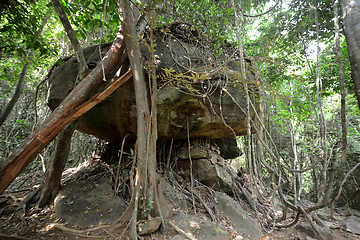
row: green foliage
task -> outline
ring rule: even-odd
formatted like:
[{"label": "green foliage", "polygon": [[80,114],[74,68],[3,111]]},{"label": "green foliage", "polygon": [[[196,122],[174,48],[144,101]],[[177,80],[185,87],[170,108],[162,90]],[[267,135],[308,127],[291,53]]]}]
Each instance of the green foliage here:
[{"label": "green foliage", "polygon": [[118,30],[119,30],[120,22],[118,11],[118,7],[115,1],[105,1],[101,2],[93,0],[79,0],[71,1],[63,0],[62,2],[65,10],[74,29],[77,35],[78,39],[84,41],[88,41],[92,44],[96,43],[100,43],[101,35],[100,37],[99,31],[101,31],[102,37],[102,42],[108,42],[113,40]]},{"label": "green foliage", "polygon": [[9,4],[4,6],[1,13],[0,32],[0,51],[7,54],[15,54],[18,56],[26,56],[29,49],[38,50],[42,55],[47,54],[50,50],[46,43],[46,39],[37,33],[41,26],[45,16],[49,14],[47,5],[48,1],[37,1],[35,2],[29,0],[25,1],[9,1]]},{"label": "green foliage", "polygon": [[[335,47],[333,43],[330,42],[328,46],[324,50],[321,55],[321,59],[320,59],[322,63],[321,67],[323,87],[323,94],[327,95],[335,93],[340,93],[340,87],[338,83],[339,69],[338,63],[335,51]],[[351,80],[351,73],[350,62],[345,39],[343,37],[341,45],[342,48],[341,51],[343,65],[344,67],[345,81],[348,92],[353,92],[353,83]]]}]

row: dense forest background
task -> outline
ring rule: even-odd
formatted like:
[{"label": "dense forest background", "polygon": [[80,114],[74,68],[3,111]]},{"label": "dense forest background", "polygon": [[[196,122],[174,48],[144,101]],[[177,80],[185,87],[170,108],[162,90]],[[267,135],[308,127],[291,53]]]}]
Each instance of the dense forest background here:
[{"label": "dense forest background", "polygon": [[[214,51],[221,55],[224,45],[230,44],[245,51],[247,58],[256,63],[257,78],[261,81],[257,133],[237,138],[245,154],[233,161],[233,165],[244,170],[255,181],[259,180],[262,186],[277,191],[279,175],[289,180],[288,185],[282,188],[292,196],[295,203],[305,199],[320,203],[328,203],[336,197],[335,204],[359,209],[360,203],[359,165],[360,149],[360,118],[351,70],[348,48],[344,33],[342,13],[337,1],[292,0],[276,1],[257,0],[249,1],[169,1],[139,5],[140,12],[154,14],[153,28],[176,22],[185,22],[198,30],[204,38],[208,39]],[[47,85],[47,75],[55,63],[59,64],[74,51],[66,33],[49,1],[9,0],[0,4],[0,160],[5,160],[22,141],[49,116],[50,111],[46,105]],[[62,5],[82,47],[113,41],[121,25],[121,19],[116,1],[61,0]],[[76,132],[73,136],[68,166],[74,166],[99,153],[106,143],[91,136]],[[31,171],[45,169],[54,151],[55,144],[51,142],[26,170]]]}]

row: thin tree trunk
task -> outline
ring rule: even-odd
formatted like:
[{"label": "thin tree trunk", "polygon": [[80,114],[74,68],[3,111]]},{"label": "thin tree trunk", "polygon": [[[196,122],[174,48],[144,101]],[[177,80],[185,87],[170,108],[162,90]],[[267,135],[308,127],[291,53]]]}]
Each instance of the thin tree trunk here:
[{"label": "thin tree trunk", "polygon": [[[231,4],[233,8],[235,15],[235,22],[236,32],[238,43],[239,58],[240,64],[241,79],[238,79],[243,82],[244,89],[246,96],[246,104],[247,110],[246,108],[247,126],[247,149],[248,147],[247,156],[247,161],[248,171],[250,174],[250,183],[252,188],[255,187],[256,189],[256,178],[257,176],[255,167],[254,167],[256,163],[252,147],[254,145],[252,141],[251,131],[251,127],[250,106],[250,101],[251,101],[249,93],[248,80],[246,72],[244,57],[242,28],[243,28],[244,15],[242,7],[242,0],[240,0],[237,6],[234,1],[235,0],[231,0]],[[249,204],[254,204],[253,202],[249,202]],[[253,111],[256,111],[255,107]],[[252,192],[255,193],[254,189]]]},{"label": "thin tree trunk", "polygon": [[81,81],[85,76],[88,68],[87,69],[87,64],[85,59],[83,53],[81,46],[71,25],[65,12],[62,5],[59,0],[51,0],[52,4],[53,4],[54,8],[58,15],[70,40],[79,64],[79,70],[77,80],[77,82]]},{"label": "thin tree trunk", "polygon": [[[236,32],[238,43],[239,58],[240,64],[240,69],[241,75],[243,79],[239,79],[244,81],[243,82],[244,88],[246,94],[247,108],[247,118],[248,124],[247,122],[248,129],[247,133],[248,141],[248,150],[247,154],[248,158],[248,162],[247,166],[251,167],[251,139],[250,118],[249,113],[250,107],[248,89],[248,87],[246,77],[245,67],[244,54],[242,40],[242,29],[243,19],[242,0],[239,1],[238,5],[235,4],[234,0],[231,0],[231,2],[233,9],[235,13],[235,17],[234,21],[235,21]],[[240,12],[239,14],[238,12],[238,8]]]},{"label": "thin tree trunk", "polygon": [[329,163],[327,156],[326,129],[326,124],[323,112],[321,93],[322,89],[321,75],[320,60],[320,43],[319,23],[317,10],[317,6],[313,6],[315,17],[315,23],[317,38],[316,42],[317,48],[316,76],[316,93],[318,113],[319,125],[320,134],[321,148],[321,156],[323,159],[323,163],[321,173],[322,174],[319,192],[318,198],[318,202],[322,201],[324,197],[327,180],[327,171]]},{"label": "thin tree trunk", "polygon": [[352,78],[354,83],[355,93],[358,102],[358,106],[360,110],[360,44],[359,46],[360,38],[360,0],[339,0],[342,12],[342,17],[344,29],[345,36],[349,54],[351,69]]},{"label": "thin tree trunk", "polygon": [[[265,122],[265,103],[263,99],[264,93],[264,92],[260,86],[261,86],[260,74],[257,63],[255,60],[253,60],[254,64],[253,69],[254,67],[255,76],[255,80],[258,87],[258,92],[259,96],[257,102],[258,100],[259,108],[259,119],[253,124],[256,124],[257,131],[256,132],[257,136],[256,143],[256,158],[259,162],[263,162],[264,156],[263,147],[261,142],[260,139],[264,139],[264,131],[263,124],[261,124]],[[259,172],[261,178],[261,168]]]},{"label": "thin tree trunk", "polygon": [[[342,137],[341,160],[340,169],[339,167],[338,174],[338,181],[340,181],[342,175],[344,170],[345,160],[346,162],[347,144],[347,137],[346,114],[346,99],[345,80],[344,71],[341,53],[340,40],[340,29],[338,19],[338,9],[337,2],[338,1],[334,0],[333,5],[334,18],[335,34],[335,38],[336,54],[339,66],[339,79],[341,91],[341,119]],[[358,77],[360,78],[360,74]]]},{"label": "thin tree trunk", "polygon": [[27,69],[30,64],[29,62],[26,62],[23,67],[17,84],[15,92],[11,99],[7,105],[4,111],[1,113],[0,118],[0,127],[3,124],[11,112],[13,108],[18,100],[23,90],[23,87],[27,70]]},{"label": "thin tree trunk", "polygon": [[[129,235],[131,239],[137,239],[137,223],[138,218],[145,219],[150,219],[154,217],[160,217],[163,223],[162,230],[164,230],[164,217],[163,213],[169,213],[167,204],[161,192],[160,186],[157,180],[156,171],[156,152],[157,130],[157,110],[156,95],[157,91],[156,72],[154,62],[155,56],[150,52],[151,59],[149,61],[149,90],[144,77],[138,34],[136,30],[136,14],[138,13],[134,3],[126,0],[120,0],[119,5],[124,17],[123,26],[124,35],[128,54],[134,76],[134,83],[137,113],[137,141],[136,148],[137,164],[135,180],[135,185],[130,203],[127,209],[121,217],[113,224],[115,229],[129,221]],[[152,41],[152,31],[150,31],[150,41]],[[149,102],[151,102],[151,112],[150,109]],[[154,46],[151,42],[149,46]]]},{"label": "thin tree trunk", "polygon": [[63,130],[59,134],[57,138],[55,153],[50,165],[46,171],[44,179],[40,187],[40,193],[41,191],[40,197],[36,204],[36,207],[42,207],[46,205],[49,201],[53,201],[57,194],[60,188],[61,177],[67,161],[70,150],[71,144],[71,138],[75,129],[74,124],[70,124]]},{"label": "thin tree trunk", "polygon": [[[99,65],[80,82],[54,111],[46,121],[36,130],[15,150],[12,153],[7,160],[3,161],[0,167],[0,195],[19,173],[24,169],[61,130],[72,121],[76,119],[89,110],[95,105],[106,97],[105,95],[98,99],[94,98],[84,106],[80,105],[91,95],[94,90],[103,80],[103,73],[101,65]],[[121,65],[125,62],[126,58],[123,54],[125,48],[125,44],[120,45],[123,41],[123,36],[119,34],[108,52],[104,58],[105,76],[109,79],[114,75]],[[127,72],[121,79],[121,84],[131,77],[131,73]],[[115,89],[111,88],[110,90],[114,91]]]},{"label": "thin tree trunk", "polygon": [[[15,92],[5,109],[1,114],[0,117],[0,125],[1,127],[11,112],[13,108],[18,100],[23,90],[24,83],[27,70],[31,62],[27,61],[26,61],[22,69],[16,88]],[[49,18],[50,14],[47,14],[44,18],[41,25],[40,29],[35,33],[41,35],[46,23]],[[30,50],[29,56],[30,58],[33,53],[32,49]]]},{"label": "thin tree trunk", "polygon": [[[299,165],[297,147],[296,140],[296,136],[294,120],[290,118],[289,123],[290,126],[291,144],[294,156],[293,163],[293,169],[298,170],[299,170]],[[300,174],[302,173],[294,172],[293,173],[293,188],[295,196],[294,199],[294,205],[297,206],[297,202],[300,201],[300,193],[301,195],[300,186],[301,185],[300,178]],[[291,98],[289,106],[290,112],[290,114],[292,118],[294,117],[293,108],[293,96],[294,98],[293,90],[293,86],[291,80],[290,82]]]}]

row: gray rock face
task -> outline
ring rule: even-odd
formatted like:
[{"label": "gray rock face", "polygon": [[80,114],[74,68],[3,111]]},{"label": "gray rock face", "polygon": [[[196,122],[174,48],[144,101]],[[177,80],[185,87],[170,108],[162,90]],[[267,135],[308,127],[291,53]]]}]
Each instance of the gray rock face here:
[{"label": "gray rock face", "polygon": [[194,177],[207,186],[212,188],[217,191],[232,192],[233,184],[233,180],[231,176],[227,171],[225,167],[225,160],[220,156],[220,152],[219,148],[213,145],[205,145],[200,142],[193,142],[190,148],[184,147],[179,150],[178,155],[177,166],[183,169],[186,173],[190,175],[190,169],[192,164]]},{"label": "gray rock face", "polygon": [[217,164],[213,164],[207,159],[201,159],[193,161],[196,176],[199,180],[201,182],[208,186],[213,188],[215,190],[221,190],[225,192],[231,192],[231,191],[233,187],[233,182],[231,176],[227,173],[225,168],[222,166]]},{"label": "gray rock face", "polygon": [[247,212],[241,207],[241,205],[230,197],[223,193],[217,192],[216,197],[218,202],[216,206],[217,209],[222,212],[229,217],[230,221],[235,224],[236,228],[239,232],[248,236],[252,239],[259,239],[262,235],[261,225],[248,216]]},{"label": "gray rock face", "polygon": [[301,223],[296,226],[296,229],[304,233],[308,236],[314,239],[320,239],[331,240],[336,238],[329,232],[329,231],[318,228],[318,232],[317,232],[312,228],[310,224],[306,223]]},{"label": "gray rock face", "polygon": [[[70,92],[74,86],[76,79],[78,71],[78,65],[77,61],[76,56],[72,56],[64,59],[60,59],[54,68],[49,76],[48,80],[49,84],[47,100],[48,105],[52,110],[56,108],[61,102]],[[97,65],[100,63],[101,59],[99,52],[98,46],[91,46],[83,49],[83,53],[86,60],[88,64],[89,72]],[[105,56],[106,52],[111,48],[111,44],[103,44],[102,49],[101,56]],[[66,61],[63,63],[61,62]]]},{"label": "gray rock face", "polygon": [[[220,138],[236,135],[245,135],[247,130],[246,101],[241,77],[237,61],[225,58],[227,56],[216,57],[205,47],[201,47],[174,37],[168,34],[156,38],[156,55],[159,90],[157,95],[158,109],[158,138],[168,138],[183,139],[188,137],[197,137]],[[132,79],[121,87],[105,100],[80,118],[77,129],[114,143],[120,142],[126,133],[135,139],[136,133],[136,109],[134,89]],[[55,109],[71,90],[77,74],[77,65],[76,60],[73,56],[63,64],[55,68],[49,76],[50,86],[48,96],[48,104],[51,109]],[[92,68],[101,62],[97,46],[84,49],[85,57]],[[254,76],[249,63],[248,74],[248,84],[250,88],[250,96],[255,106],[257,101],[257,93],[255,85],[253,85]],[[146,48],[142,45],[145,62],[149,57]],[[110,45],[106,45],[102,47],[103,56]],[[254,113],[251,108],[250,115],[254,120]],[[122,71],[126,70],[127,66],[123,66]],[[100,86],[98,92],[105,86]]]},{"label": "gray rock face", "polygon": [[172,187],[169,182],[162,178],[161,179],[161,187],[163,195],[171,207],[171,209],[179,209],[183,211],[187,210],[188,206],[186,198],[183,193],[182,193],[178,190],[177,189]]},{"label": "gray rock face", "polygon": [[360,235],[360,217],[354,216],[349,216],[349,217],[340,222],[340,224],[343,229],[352,233]]}]

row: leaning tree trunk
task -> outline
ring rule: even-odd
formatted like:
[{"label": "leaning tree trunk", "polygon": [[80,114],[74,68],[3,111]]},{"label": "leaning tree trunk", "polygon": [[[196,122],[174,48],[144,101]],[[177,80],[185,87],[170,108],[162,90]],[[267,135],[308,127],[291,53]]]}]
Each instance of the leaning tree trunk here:
[{"label": "leaning tree trunk", "polygon": [[62,132],[60,132],[57,138],[55,153],[51,162],[45,173],[45,176],[39,188],[32,193],[29,194],[24,201],[25,206],[30,203],[36,202],[36,207],[43,207],[49,203],[49,201],[53,201],[57,194],[60,189],[61,176],[68,158],[69,152],[70,152],[71,138],[75,129],[75,124],[72,123],[65,128]]},{"label": "leaning tree trunk", "polygon": [[342,11],[342,16],[345,35],[346,40],[350,59],[351,70],[352,78],[354,83],[355,93],[358,102],[358,106],[360,109],[360,44],[359,46],[360,38],[360,0],[339,0]]},{"label": "leaning tree trunk", "polygon": [[[95,69],[82,80],[68,95],[63,101],[54,111],[46,121],[36,130],[16,149],[12,153],[9,158],[2,162],[0,166],[0,195],[4,191],[13,180],[56,136],[63,128],[86,112],[114,91],[118,87],[132,76],[131,72],[126,73],[103,92],[91,98],[88,102],[84,103],[96,88],[103,80],[103,73],[102,66],[98,65]],[[123,53],[126,45],[122,44],[123,36],[119,34],[103,60],[104,72],[106,79],[110,79],[124,63],[126,59]],[[115,89],[115,84],[118,84]]]}]

